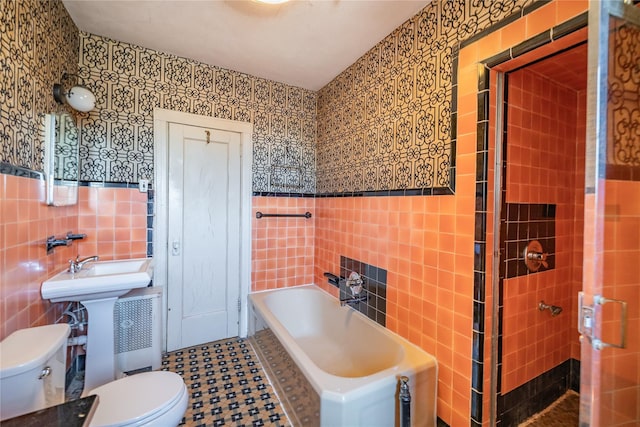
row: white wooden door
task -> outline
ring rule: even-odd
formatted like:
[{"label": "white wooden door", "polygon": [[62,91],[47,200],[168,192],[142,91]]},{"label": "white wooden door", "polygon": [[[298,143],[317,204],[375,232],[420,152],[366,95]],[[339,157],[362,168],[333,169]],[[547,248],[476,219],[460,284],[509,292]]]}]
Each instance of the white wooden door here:
[{"label": "white wooden door", "polygon": [[240,134],[233,132],[169,123],[168,236],[167,288],[168,292],[167,347],[169,351],[238,335],[240,280],[240,163]]}]

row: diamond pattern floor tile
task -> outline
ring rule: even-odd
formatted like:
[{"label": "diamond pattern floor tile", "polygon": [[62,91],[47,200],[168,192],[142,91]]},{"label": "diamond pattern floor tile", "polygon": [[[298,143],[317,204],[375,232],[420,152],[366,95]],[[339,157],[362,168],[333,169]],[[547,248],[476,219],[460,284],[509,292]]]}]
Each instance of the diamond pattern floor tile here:
[{"label": "diamond pattern floor tile", "polygon": [[239,338],[230,338],[223,340],[174,351],[165,355],[162,362],[162,370],[174,371],[182,376],[190,394],[190,402],[181,425],[197,427],[212,426],[291,426],[253,350],[248,342]]}]

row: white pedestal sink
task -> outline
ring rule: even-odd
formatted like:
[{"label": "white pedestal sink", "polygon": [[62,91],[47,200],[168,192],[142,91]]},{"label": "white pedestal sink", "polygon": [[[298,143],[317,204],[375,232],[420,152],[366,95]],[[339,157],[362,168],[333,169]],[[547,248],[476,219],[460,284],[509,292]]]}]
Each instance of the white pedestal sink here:
[{"label": "white pedestal sink", "polygon": [[116,299],[133,289],[147,286],[152,278],[152,258],[94,262],[86,265],[81,271],[74,273],[64,271],[43,282],[41,289],[41,296],[54,302],[77,301],[84,305],[88,313],[88,331],[86,353],[84,395],[93,389],[115,379],[115,371],[113,310]]}]

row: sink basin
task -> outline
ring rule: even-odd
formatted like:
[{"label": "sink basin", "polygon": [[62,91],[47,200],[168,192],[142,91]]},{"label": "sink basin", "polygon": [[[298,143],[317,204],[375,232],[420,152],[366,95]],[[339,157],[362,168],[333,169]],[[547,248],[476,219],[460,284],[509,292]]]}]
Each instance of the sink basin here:
[{"label": "sink basin", "polygon": [[41,292],[42,297],[53,302],[73,301],[80,302],[90,300],[118,297],[136,288],[146,287],[152,279],[152,258],[135,259],[91,262],[87,263],[81,271],[74,273],[63,271],[42,283]]}]

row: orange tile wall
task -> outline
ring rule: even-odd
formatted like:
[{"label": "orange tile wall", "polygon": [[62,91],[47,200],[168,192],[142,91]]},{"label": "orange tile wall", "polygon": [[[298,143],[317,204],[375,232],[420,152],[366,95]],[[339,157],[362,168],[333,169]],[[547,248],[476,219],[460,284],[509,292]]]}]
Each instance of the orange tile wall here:
[{"label": "orange tile wall", "polygon": [[57,247],[52,255],[47,255],[45,243],[48,236],[62,237],[68,231],[77,231],[77,207],[49,207],[44,204],[44,181],[10,175],[0,174],[0,341],[17,329],[53,323],[63,310],[63,304],[52,304],[40,297],[40,283],[64,267],[68,259],[74,255],[76,247]]},{"label": "orange tile wall", "polygon": [[[54,304],[40,297],[40,288],[42,281],[67,267],[69,260],[79,254],[83,256],[96,254],[106,260],[111,259],[146,256],[146,195],[130,189],[95,188],[79,187],[79,205],[67,207],[50,207],[43,203],[44,181],[10,175],[0,174],[0,340],[18,329],[53,323],[58,319],[64,307],[64,303]],[[63,237],[68,231],[87,233],[87,239],[81,242],[77,241],[68,247],[57,247],[51,255],[46,254],[45,241],[47,236]]]},{"label": "orange tile wall", "polygon": [[[503,343],[502,394],[508,392],[572,357],[580,358],[572,352],[572,344],[578,344],[576,317],[577,291],[581,288],[583,231],[576,227],[575,220],[582,218],[584,209],[584,155],[585,145],[584,124],[578,130],[578,123],[586,123],[585,110],[578,108],[584,101],[585,94],[560,85],[524,68],[508,75],[508,103],[506,203],[550,203],[556,205],[555,268],[550,270],[504,280]],[[549,312],[540,312],[537,305],[541,301],[562,307],[564,311],[558,317],[551,317]],[[579,247],[578,254],[573,253]]]},{"label": "orange tile wall", "polygon": [[[603,264],[603,283],[601,293],[605,297],[626,301],[628,305],[627,346],[625,350],[606,349],[601,351],[601,397],[602,401],[599,425],[606,426],[638,425],[640,421],[640,339],[640,257],[640,181],[616,181],[608,180],[605,187],[605,210]],[[621,312],[617,304],[610,303],[603,306],[603,320],[602,341],[614,343],[619,341]]]},{"label": "orange tile wall", "polygon": [[469,419],[468,396],[470,388],[471,366],[471,340],[473,277],[473,200],[470,183],[473,178],[473,162],[468,162],[460,150],[458,179],[464,184],[456,196],[422,197],[383,197],[321,198],[316,200],[315,281],[326,290],[335,294],[337,289],[328,284],[323,272],[339,273],[339,260],[340,254],[388,270],[387,293],[387,327],[434,355],[439,363],[438,394],[438,416],[457,425],[468,425]]},{"label": "orange tile wall", "polygon": [[79,192],[78,217],[78,227],[81,233],[85,233],[88,237],[78,243],[78,253],[82,256],[98,255],[101,260],[108,260],[128,258],[145,258],[147,251],[147,193],[140,193],[137,189],[90,187],[80,187]]},{"label": "orange tile wall", "polygon": [[[258,291],[313,283],[314,243],[316,216],[314,198],[290,197],[266,197],[254,196],[252,202],[252,291]],[[265,214],[303,214],[308,211],[312,213],[312,218],[280,218],[268,217],[257,219],[255,213],[259,211]]]}]

